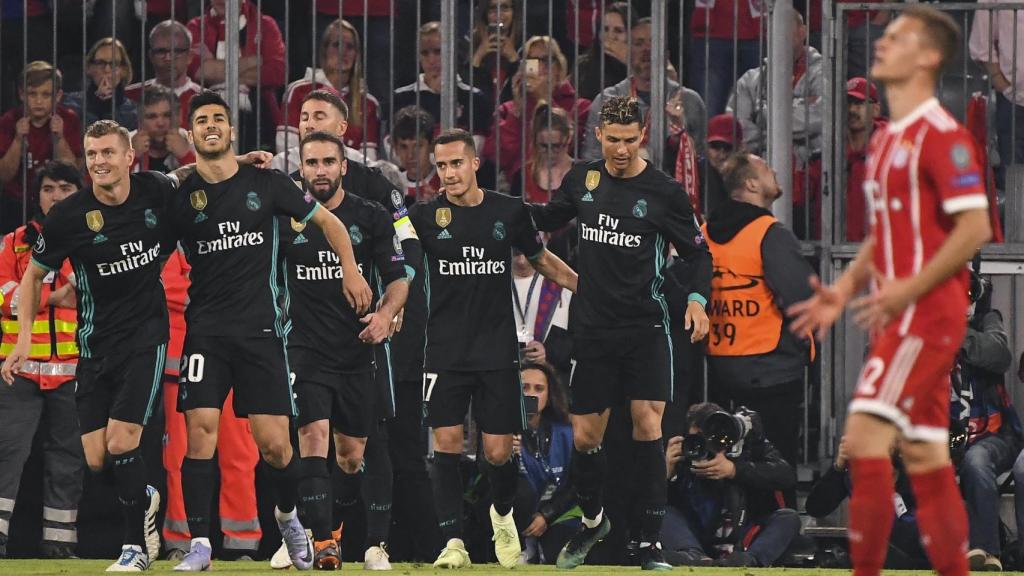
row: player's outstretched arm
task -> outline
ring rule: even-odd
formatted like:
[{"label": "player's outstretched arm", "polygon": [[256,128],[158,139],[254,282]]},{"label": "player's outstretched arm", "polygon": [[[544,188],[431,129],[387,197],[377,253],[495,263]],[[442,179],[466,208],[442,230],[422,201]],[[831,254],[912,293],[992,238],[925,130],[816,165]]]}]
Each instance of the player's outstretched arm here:
[{"label": "player's outstretched arm", "polygon": [[569,290],[575,294],[577,292],[578,276],[576,272],[557,256],[545,248],[532,261],[533,266],[540,274],[553,281],[562,287]]},{"label": "player's outstretched arm", "polygon": [[391,326],[392,320],[398,316],[405,304],[408,295],[409,283],[405,278],[389,282],[377,311],[360,319],[367,326],[358,336],[362,341],[374,344],[380,343],[392,333]]},{"label": "player's outstretched arm", "polygon": [[793,319],[790,325],[791,332],[802,338],[807,338],[811,333],[821,340],[837,319],[851,298],[865,287],[871,276],[872,265],[871,259],[874,248],[874,240],[873,235],[863,242],[853,262],[834,284],[826,287],[815,274],[809,278],[809,284],[814,293],[810,298],[787,307],[786,314]]},{"label": "player's outstretched arm", "polygon": [[360,272],[354,256],[350,237],[344,226],[336,216],[327,209],[317,209],[310,220],[324,232],[329,243],[339,258],[343,271],[343,291],[347,300],[358,314],[364,314],[369,308],[372,301],[372,291]]},{"label": "player's outstretched arm", "polygon": [[0,371],[0,375],[8,385],[13,384],[14,376],[20,369],[29,355],[34,321],[38,312],[43,278],[48,272],[34,263],[27,267],[18,289],[18,298],[19,336],[14,348],[5,360]]}]

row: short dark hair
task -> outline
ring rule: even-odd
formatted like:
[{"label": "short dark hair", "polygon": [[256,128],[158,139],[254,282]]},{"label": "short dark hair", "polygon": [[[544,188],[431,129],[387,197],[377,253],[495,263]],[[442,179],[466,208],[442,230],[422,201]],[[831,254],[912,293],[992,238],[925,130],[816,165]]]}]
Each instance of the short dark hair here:
[{"label": "short dark hair", "polygon": [[520,373],[529,370],[537,370],[544,374],[548,387],[548,401],[547,406],[542,414],[544,418],[566,423],[569,419],[569,412],[567,394],[554,367],[545,361],[540,362],[524,361],[520,367]]},{"label": "short dark hair", "polygon": [[434,146],[442,145],[457,142],[462,142],[466,148],[476,155],[476,145],[472,135],[466,130],[459,128],[444,130],[434,139]]},{"label": "short dark hair", "polygon": [[195,112],[200,108],[207,105],[217,105],[223,107],[227,114],[229,126],[231,123],[231,111],[229,106],[220,94],[211,90],[204,90],[191,98],[189,104],[189,120],[190,128],[194,118]]},{"label": "short dark hair", "polygon": [[78,189],[82,189],[82,184],[81,175],[78,168],[64,161],[52,160],[47,162],[35,172],[35,186],[36,198],[40,194],[44,178],[48,178],[54,181],[65,181],[73,185]]},{"label": "short dark hair", "polygon": [[304,147],[307,143],[318,142],[334,143],[338,148],[341,161],[346,159],[345,147],[343,142],[337,135],[324,131],[315,131],[302,138],[299,148],[300,154],[300,158],[303,158],[304,151]]},{"label": "short dark hair", "polygon": [[311,100],[321,101],[329,104],[336,108],[342,116],[347,122],[349,115],[349,108],[342,98],[336,92],[325,89],[318,89],[310,92],[303,98],[303,104]]},{"label": "short dark hair", "polygon": [[618,96],[609,98],[603,102],[600,112],[600,119],[603,124],[614,124],[629,125],[635,123],[644,124],[644,119],[640,112],[639,102],[636,98],[625,96]]},{"label": "short dark hair", "polygon": [[701,428],[707,418],[716,412],[724,411],[720,406],[712,402],[705,402],[692,405],[687,411],[686,420],[688,428],[693,427]]},{"label": "short dark hair", "polygon": [[84,138],[100,138],[112,134],[117,134],[125,145],[127,149],[132,149],[131,139],[128,130],[113,120],[106,119],[104,120],[99,120],[90,125],[85,131]]},{"label": "short dark hair", "polygon": [[394,125],[391,132],[393,141],[423,138],[430,142],[435,121],[432,115],[421,107],[412,105],[401,108],[396,114]]},{"label": "short dark hair", "polygon": [[57,69],[48,62],[39,60],[28,63],[19,77],[18,82],[19,87],[25,89],[38,86],[48,82],[54,82],[53,87],[54,91],[59,91],[62,86],[62,75],[59,69]]},{"label": "short dark hair", "polygon": [[155,83],[145,87],[143,92],[141,105],[143,108],[161,102],[167,102],[173,113],[176,109],[179,101],[170,88]]},{"label": "short dark hair", "polygon": [[915,4],[902,11],[902,15],[920,21],[924,27],[927,39],[942,55],[937,73],[941,73],[955,58],[961,38],[961,32],[959,26],[948,13],[925,5]]},{"label": "short dark hair", "polygon": [[731,197],[734,192],[741,190],[744,187],[747,180],[756,178],[755,167],[751,159],[751,153],[744,151],[740,151],[732,154],[728,157],[723,165],[723,183],[726,190]]}]

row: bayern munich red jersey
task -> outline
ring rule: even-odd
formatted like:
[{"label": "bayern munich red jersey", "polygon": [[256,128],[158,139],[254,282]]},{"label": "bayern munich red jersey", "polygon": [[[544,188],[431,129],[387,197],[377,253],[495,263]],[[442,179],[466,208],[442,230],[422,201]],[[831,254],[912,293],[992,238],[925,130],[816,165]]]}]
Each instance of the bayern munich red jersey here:
[{"label": "bayern munich red jersey", "polygon": [[[869,204],[873,235],[876,241],[873,262],[876,269],[888,279],[906,278],[919,273],[944,242],[953,226],[953,215],[967,210],[988,208],[983,174],[976,160],[975,143],[971,136],[933,97],[904,118],[875,133],[870,142],[864,189]],[[938,285],[911,305],[884,330],[902,336],[913,334],[939,347],[954,348],[959,346],[965,334],[968,284],[967,268]]]}]

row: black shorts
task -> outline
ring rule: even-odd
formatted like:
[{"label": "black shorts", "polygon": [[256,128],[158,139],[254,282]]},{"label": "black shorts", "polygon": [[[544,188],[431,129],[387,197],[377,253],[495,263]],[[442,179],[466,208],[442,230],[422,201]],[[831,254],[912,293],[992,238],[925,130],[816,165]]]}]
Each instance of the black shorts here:
[{"label": "black shorts", "polygon": [[297,425],[301,427],[320,420],[330,420],[332,429],[347,436],[358,438],[366,438],[373,429],[373,424],[376,419],[373,407],[375,392],[374,375],[372,371],[360,373],[337,373],[321,370],[313,363],[294,366],[294,386],[298,411]]},{"label": "black shorts", "polygon": [[396,412],[393,373],[393,369],[391,365],[391,352],[389,343],[385,342],[374,347],[375,366],[374,371],[375,386],[375,396],[374,405],[376,418],[382,420],[394,417]]},{"label": "black shorts", "polygon": [[603,338],[579,338],[574,341],[570,381],[571,413],[580,415],[599,413],[625,400],[650,400],[670,402],[673,395],[673,362],[671,337],[662,330],[651,330]]},{"label": "black shorts", "polygon": [[83,435],[106,427],[109,419],[143,425],[147,423],[155,408],[162,380],[166,354],[166,342],[159,345],[136,349],[124,353],[94,358],[83,358],[79,360],[76,371],[77,384],[76,397],[80,428]]},{"label": "black shorts", "polygon": [[423,401],[424,423],[428,426],[436,428],[463,424],[471,401],[475,421],[481,431],[490,434],[512,434],[521,432],[526,427],[526,417],[519,369],[512,369],[485,371],[440,371],[436,373],[425,373],[423,380]]},{"label": "black shorts", "polygon": [[194,336],[186,335],[180,367],[178,411],[183,412],[198,408],[222,408],[228,393],[233,389],[233,409],[238,418],[252,414],[296,416],[296,408],[290,378],[285,341],[275,336],[246,338]]}]

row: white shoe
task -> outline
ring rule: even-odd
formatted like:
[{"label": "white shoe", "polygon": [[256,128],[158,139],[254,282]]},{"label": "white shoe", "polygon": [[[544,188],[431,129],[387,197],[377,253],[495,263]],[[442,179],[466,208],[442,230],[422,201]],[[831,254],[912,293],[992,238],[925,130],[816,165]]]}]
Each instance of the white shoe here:
[{"label": "white shoe", "polygon": [[490,508],[490,516],[493,532],[492,540],[494,541],[495,553],[500,565],[506,568],[512,568],[519,564],[521,549],[518,533],[511,511],[505,517],[498,514],[492,504]]},{"label": "white shoe", "polygon": [[465,548],[464,543],[461,538],[453,538],[448,541],[446,546],[441,552],[433,564],[433,568],[450,569],[467,568],[471,566],[471,561],[468,553]]},{"label": "white shoe", "polygon": [[106,570],[108,572],[141,572],[149,568],[149,559],[147,555],[139,545],[124,545],[120,556],[117,561],[109,566]]},{"label": "white shoe", "polygon": [[385,544],[386,543],[382,542],[378,545],[372,546],[367,549],[364,556],[364,570],[392,570]]},{"label": "white shoe", "polygon": [[160,534],[156,526],[156,516],[159,510],[161,500],[159,492],[152,486],[147,486],[146,491],[149,500],[149,504],[146,510],[144,520],[144,531],[146,547],[148,558],[155,559],[159,557],[160,545],[161,545]]},{"label": "white shoe", "polygon": [[[287,547],[282,539],[282,544],[274,554],[272,557],[270,562],[271,568],[278,570],[287,569],[293,566],[292,561],[289,555]],[[312,539],[312,531],[307,529],[306,533],[309,538]]]}]

